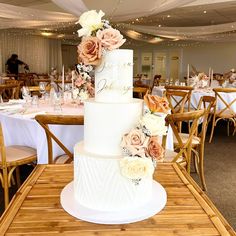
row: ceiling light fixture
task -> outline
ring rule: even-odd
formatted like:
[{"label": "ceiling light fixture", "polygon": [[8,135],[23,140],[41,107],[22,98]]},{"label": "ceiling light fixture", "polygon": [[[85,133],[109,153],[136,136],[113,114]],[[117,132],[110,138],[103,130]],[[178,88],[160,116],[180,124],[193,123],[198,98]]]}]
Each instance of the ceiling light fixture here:
[{"label": "ceiling light fixture", "polygon": [[170,18],[172,16],[168,15],[167,14],[167,18]]},{"label": "ceiling light fixture", "polygon": [[54,34],[50,32],[41,32],[42,37],[43,36],[48,36],[46,37],[51,36]]},{"label": "ceiling light fixture", "polygon": [[202,12],[205,14],[208,12],[205,10]]}]

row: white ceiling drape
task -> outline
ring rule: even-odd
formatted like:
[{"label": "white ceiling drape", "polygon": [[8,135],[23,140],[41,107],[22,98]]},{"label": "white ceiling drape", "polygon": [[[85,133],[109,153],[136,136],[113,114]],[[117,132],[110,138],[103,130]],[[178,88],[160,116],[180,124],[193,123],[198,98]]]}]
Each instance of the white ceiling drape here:
[{"label": "white ceiling drape", "polygon": [[153,26],[135,25],[129,24],[131,25],[122,25],[127,29],[129,29],[148,34],[165,37],[168,38],[189,39],[198,36],[207,36],[210,34],[222,33],[236,30],[236,22],[232,22],[232,23],[221,24],[217,25],[204,26],[184,27],[161,27]]},{"label": "white ceiling drape", "polygon": [[97,1],[91,0],[52,0],[55,4],[73,14],[79,17],[81,13],[87,10],[92,10],[90,9],[98,10],[102,9],[106,14],[107,17],[111,18],[113,22],[119,22],[134,19],[140,17],[156,14],[162,12],[179,7],[183,6],[189,3],[195,2],[197,0],[150,0],[146,1],[140,0],[101,0]]},{"label": "white ceiling drape", "polygon": [[69,22],[76,21],[77,19],[78,18],[70,14],[58,12],[45,11],[41,10],[33,9],[25,7],[14,6],[9,4],[0,3],[0,29],[13,28],[18,28],[16,27],[24,28],[28,28],[37,26],[50,25],[56,24],[64,22]]}]

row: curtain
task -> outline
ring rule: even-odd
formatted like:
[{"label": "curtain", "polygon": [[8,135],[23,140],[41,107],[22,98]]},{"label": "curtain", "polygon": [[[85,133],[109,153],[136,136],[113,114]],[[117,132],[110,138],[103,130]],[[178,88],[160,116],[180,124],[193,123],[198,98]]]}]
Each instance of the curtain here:
[{"label": "curtain", "polygon": [[14,53],[18,54],[19,59],[23,61],[30,66],[30,72],[43,73],[48,73],[52,67],[57,67],[55,68],[61,69],[62,65],[61,42],[60,40],[44,38],[40,36],[33,36],[24,34],[16,33],[10,33],[6,31],[2,31],[0,34],[0,73],[5,72],[5,64],[8,58]]}]

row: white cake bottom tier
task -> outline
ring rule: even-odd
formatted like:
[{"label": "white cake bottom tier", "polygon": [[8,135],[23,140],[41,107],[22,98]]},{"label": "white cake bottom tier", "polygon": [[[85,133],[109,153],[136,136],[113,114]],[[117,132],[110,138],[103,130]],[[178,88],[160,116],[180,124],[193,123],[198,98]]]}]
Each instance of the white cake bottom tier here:
[{"label": "white cake bottom tier", "polygon": [[120,157],[113,158],[86,153],[83,148],[83,144],[80,143],[75,146],[74,165],[74,189],[75,199],[82,205],[88,208],[104,211],[117,211],[135,208],[143,205],[151,199],[152,193],[152,177],[144,178],[136,185],[132,180],[122,176],[120,172],[120,167],[119,165]]},{"label": "white cake bottom tier", "polygon": [[136,126],[142,114],[142,107],[143,103],[141,99],[132,99],[132,101],[128,103],[100,103],[93,100],[95,99],[90,99],[84,102],[84,147],[87,152],[92,153],[104,155],[121,155],[121,149],[120,145],[123,135],[128,132]]}]

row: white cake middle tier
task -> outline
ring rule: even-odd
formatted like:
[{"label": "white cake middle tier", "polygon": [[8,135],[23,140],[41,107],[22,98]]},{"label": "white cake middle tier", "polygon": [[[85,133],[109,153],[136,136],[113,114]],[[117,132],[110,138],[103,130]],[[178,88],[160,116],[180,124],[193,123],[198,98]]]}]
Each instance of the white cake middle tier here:
[{"label": "white cake middle tier", "polygon": [[94,99],[90,99],[84,102],[84,148],[87,152],[92,153],[103,155],[121,155],[121,149],[120,145],[122,136],[136,126],[142,114],[143,101],[139,99],[134,99],[128,103],[103,103],[95,102]]}]

